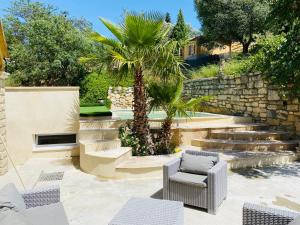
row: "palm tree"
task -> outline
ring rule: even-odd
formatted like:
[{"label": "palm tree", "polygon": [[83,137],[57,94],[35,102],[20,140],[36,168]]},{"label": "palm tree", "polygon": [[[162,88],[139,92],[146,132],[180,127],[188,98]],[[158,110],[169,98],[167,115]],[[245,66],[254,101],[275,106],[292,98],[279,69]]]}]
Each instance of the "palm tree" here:
[{"label": "palm tree", "polygon": [[182,78],[178,80],[180,81],[173,83],[175,82],[161,84],[155,83],[150,84],[148,88],[148,92],[151,99],[150,106],[151,104],[151,109],[161,109],[166,112],[166,117],[163,122],[159,133],[157,137],[157,144],[156,148],[159,149],[161,154],[170,154],[171,148],[171,126],[173,122],[173,117],[178,116],[190,117],[189,111],[194,111],[199,108],[200,102],[206,101],[211,98],[207,96],[196,98],[191,99],[188,101],[186,101],[182,98],[183,84]]},{"label": "palm tree", "polygon": [[164,22],[164,17],[157,13],[144,13],[140,14],[134,13],[126,13],[122,25],[116,25],[103,19],[100,19],[104,25],[108,28],[115,38],[114,39],[105,37],[97,33],[93,33],[93,39],[104,45],[109,54],[107,60],[108,70],[113,71],[114,74],[118,74],[121,78],[128,75],[134,75],[134,91],[133,110],[134,114],[133,123],[133,131],[138,138],[141,144],[147,144],[151,149],[152,143],[150,136],[149,125],[147,115],[148,107],[144,80],[145,76],[157,76],[166,81],[170,76],[175,77],[182,76],[181,67],[181,62],[180,58],[173,54],[176,46],[176,42],[168,40],[167,36],[169,32],[169,28]]}]

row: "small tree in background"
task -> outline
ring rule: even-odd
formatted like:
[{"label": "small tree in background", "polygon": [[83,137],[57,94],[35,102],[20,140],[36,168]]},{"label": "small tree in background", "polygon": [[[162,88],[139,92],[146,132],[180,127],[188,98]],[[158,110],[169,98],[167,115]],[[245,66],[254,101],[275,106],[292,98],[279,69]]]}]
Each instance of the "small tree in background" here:
[{"label": "small tree in background", "polygon": [[237,41],[243,45],[243,53],[248,53],[250,44],[254,42],[256,34],[264,33],[266,29],[266,20],[269,10],[269,6],[266,1],[248,0],[213,0],[215,1],[207,0],[195,0],[195,7],[200,21],[202,25],[204,35],[211,41],[214,41],[231,46],[232,42]]},{"label": "small tree in background", "polygon": [[199,106],[200,102],[210,99],[207,96],[203,97],[190,99],[189,101],[185,101],[182,97],[183,88],[184,88],[182,79],[180,79],[176,82],[172,82],[164,83],[153,82],[149,85],[148,90],[149,95],[151,99],[150,104],[152,109],[162,109],[166,113],[166,117],[162,123],[161,128],[159,132],[155,143],[158,154],[170,154],[174,150],[175,146],[171,146],[171,127],[175,116],[181,116],[188,117],[191,115],[188,113],[195,111]]},{"label": "small tree in background", "polygon": [[180,8],[177,18],[177,22],[174,27],[171,33],[170,38],[178,42],[179,45],[181,45],[189,38],[189,34],[190,32],[188,27],[185,22],[182,10]]},{"label": "small tree in background", "polygon": [[169,12],[167,12],[165,18],[165,22],[170,23],[171,23],[171,17]]}]

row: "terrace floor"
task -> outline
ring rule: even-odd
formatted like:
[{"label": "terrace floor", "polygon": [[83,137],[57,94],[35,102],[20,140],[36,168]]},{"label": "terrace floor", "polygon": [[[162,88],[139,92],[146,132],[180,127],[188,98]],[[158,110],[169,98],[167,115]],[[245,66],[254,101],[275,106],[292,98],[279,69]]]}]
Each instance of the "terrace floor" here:
[{"label": "terrace floor", "polygon": [[[47,172],[64,171],[64,179],[60,182],[61,188],[61,198],[71,225],[106,225],[130,197],[151,197],[161,198],[162,178],[150,178],[130,180],[104,180],[88,174],[84,173],[78,169],[78,159],[39,159],[35,158],[28,161],[22,166],[18,167],[20,174],[24,181],[26,188],[29,189],[34,185],[41,171]],[[198,209],[185,207],[185,225],[216,225],[220,224],[227,225],[237,225],[242,224],[242,209],[243,203],[247,201],[275,207],[288,208],[292,210],[300,212],[300,163],[295,163],[285,166],[278,166],[266,167],[262,169],[246,169],[233,172],[229,172],[229,191],[227,200],[223,203],[217,215],[211,215]],[[0,177],[0,188],[8,182],[13,182],[21,189],[23,188],[18,180],[14,170],[11,169],[6,175]]]}]

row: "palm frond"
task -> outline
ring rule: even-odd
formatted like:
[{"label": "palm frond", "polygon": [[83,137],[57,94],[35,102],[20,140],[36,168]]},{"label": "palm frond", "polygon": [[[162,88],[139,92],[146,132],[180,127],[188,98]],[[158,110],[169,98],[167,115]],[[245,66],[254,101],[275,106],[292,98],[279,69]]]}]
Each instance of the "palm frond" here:
[{"label": "palm frond", "polygon": [[125,36],[125,40],[129,46],[135,46],[139,48],[144,48],[148,46],[153,46],[158,43],[161,38],[162,33],[161,33],[164,22],[163,16],[161,14],[153,12],[145,13],[140,14],[132,12],[127,12],[125,16],[124,22],[121,26]]},{"label": "palm frond", "polygon": [[120,26],[119,28],[119,26],[112,23],[102,18],[99,18],[100,20],[110,31],[122,44],[124,40],[123,38],[123,34],[121,28]]},{"label": "palm frond", "polygon": [[164,43],[162,43],[149,51],[149,59],[150,70],[152,71],[152,75],[158,77],[159,77],[164,81],[170,80],[170,78],[176,80],[181,77],[182,78],[184,77],[182,71],[183,63],[182,59],[175,54],[174,55],[175,51],[176,43],[172,41],[167,41]]},{"label": "palm frond", "polygon": [[174,97],[171,103],[172,104],[174,104],[180,100],[182,95],[183,89],[184,87],[182,79],[179,79],[178,84],[177,82],[176,92],[174,93]]},{"label": "palm frond", "polygon": [[97,42],[99,42],[107,46],[109,46],[113,48],[120,48],[120,43],[117,41],[113,39],[105,37],[96,32],[93,32],[90,36],[91,39]]}]

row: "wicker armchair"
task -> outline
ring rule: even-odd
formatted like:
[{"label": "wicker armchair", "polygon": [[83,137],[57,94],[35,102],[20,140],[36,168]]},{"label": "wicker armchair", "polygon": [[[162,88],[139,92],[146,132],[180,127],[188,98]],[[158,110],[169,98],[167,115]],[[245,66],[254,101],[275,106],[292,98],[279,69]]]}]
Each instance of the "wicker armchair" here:
[{"label": "wicker armchair", "polygon": [[227,196],[227,163],[219,158],[219,155],[216,153],[200,151],[193,151],[187,150],[186,153],[196,155],[209,156],[213,156],[217,158],[217,164],[210,169],[205,180],[206,184],[206,187],[201,187],[184,183],[174,182],[169,178],[178,172],[179,172],[181,158],[176,159],[164,165],[163,170],[163,193],[164,199],[179,201],[181,201],[188,205],[194,206],[206,209],[209,211],[207,213],[216,214],[217,209],[223,201]]},{"label": "wicker armchair", "polygon": [[243,225],[287,225],[298,216],[300,215],[300,214],[299,214],[284,210],[270,208],[249,203],[245,203],[243,207]]},{"label": "wicker armchair", "polygon": [[26,221],[26,224],[37,225],[69,225],[68,221],[63,205],[60,201],[60,190],[59,186],[45,187],[24,192],[19,192],[16,188],[14,184],[11,183],[4,186],[0,191],[0,196],[2,196],[0,216],[0,224],[18,224],[22,221]]}]

